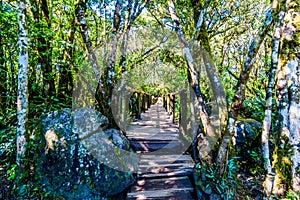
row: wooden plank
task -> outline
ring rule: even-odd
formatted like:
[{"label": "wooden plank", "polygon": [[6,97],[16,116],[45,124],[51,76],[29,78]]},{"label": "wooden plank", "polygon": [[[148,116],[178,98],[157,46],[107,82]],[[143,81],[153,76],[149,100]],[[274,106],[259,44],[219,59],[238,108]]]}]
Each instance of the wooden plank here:
[{"label": "wooden plank", "polygon": [[159,156],[158,154],[157,156],[158,158],[154,159],[145,159],[141,158],[139,165],[140,166],[153,166],[176,165],[180,165],[184,164],[190,166],[194,166],[194,162],[191,157],[183,157],[175,158],[177,157],[165,158],[159,158]]},{"label": "wooden plank", "polygon": [[125,135],[132,141],[165,141],[169,142],[174,141],[178,141],[179,137],[177,136],[163,136],[165,137],[157,136],[156,135],[154,136],[149,135],[147,136],[139,135],[141,136],[135,136]]},{"label": "wooden plank", "polygon": [[169,153],[177,149],[176,148],[181,144],[177,143],[171,143],[168,141],[130,141],[130,144],[132,148],[136,151],[144,151],[151,152],[159,150],[164,148],[165,153],[168,153],[165,151],[169,150]]},{"label": "wooden plank", "polygon": [[148,190],[170,190],[174,189],[183,188],[187,191],[193,191],[194,189],[188,177],[184,176],[185,177],[175,177],[156,179],[142,179],[137,181],[137,185],[132,187],[131,190],[131,192],[145,191]]},{"label": "wooden plank", "polygon": [[166,129],[171,128],[178,129],[178,126],[168,121],[165,122],[160,120],[161,119],[153,120],[153,119],[150,121],[143,121],[142,123],[140,122],[131,123],[128,130],[131,131],[136,129],[140,129],[145,128],[148,126],[150,128],[157,128]]},{"label": "wooden plank", "polygon": [[175,160],[177,161],[169,160],[161,160],[147,161],[141,160],[139,164],[139,166],[150,166],[148,167],[155,166],[161,166],[176,165],[174,166],[179,165],[184,165],[182,164],[193,167],[194,166],[194,162],[193,161],[185,160]]},{"label": "wooden plank", "polygon": [[139,165],[138,170],[140,171],[147,170],[148,172],[153,171],[153,173],[157,173],[156,171],[174,171],[184,169],[193,169],[193,165],[189,163],[182,163],[170,164],[166,164],[162,165],[158,163],[155,163],[151,165]]},{"label": "wooden plank", "polygon": [[164,172],[154,173],[150,173],[138,172],[139,177],[144,178],[152,178],[165,177],[169,177],[184,176],[188,176],[192,175],[193,169],[188,168],[186,169],[181,169],[168,172],[162,173]]},{"label": "wooden plank", "polygon": [[[153,177],[157,177],[155,176],[154,175],[158,175],[159,178],[160,177],[168,177],[172,176],[172,173],[176,173],[177,175],[175,176],[179,176],[179,174],[185,175],[191,175],[191,173],[193,170],[192,168],[186,167],[155,167],[157,168],[142,169],[138,169],[138,174],[141,175],[148,175],[153,174],[153,176]],[[161,174],[159,175],[157,174]]]},{"label": "wooden plank", "polygon": [[160,132],[154,133],[142,133],[144,132],[140,133],[134,133],[128,132],[130,133],[126,133],[126,136],[130,139],[135,139],[144,137],[147,141],[148,137],[150,139],[154,137],[158,139],[158,140],[163,139],[165,140],[166,137],[176,138],[174,139],[178,140],[179,136],[177,132],[177,134],[175,133],[158,133]]},{"label": "wooden plank", "polygon": [[144,200],[144,199],[166,200],[191,200],[195,199],[191,196],[190,192],[185,190],[184,188],[182,189],[178,188],[180,189],[174,190],[153,190],[138,192],[128,193],[128,198],[126,199]]},{"label": "wooden plank", "polygon": [[149,163],[139,165],[139,169],[151,169],[160,167],[161,169],[162,167],[169,168],[177,168],[182,167],[193,168],[194,164],[194,163],[189,162],[177,163],[165,163],[161,164],[163,163],[151,162],[152,163],[147,162]]},{"label": "wooden plank", "polygon": [[142,156],[141,154],[141,159],[146,160],[152,160],[163,159],[161,160],[166,159],[177,159],[192,160],[191,155],[185,154],[181,154],[167,155],[163,155],[147,154],[143,154]]}]

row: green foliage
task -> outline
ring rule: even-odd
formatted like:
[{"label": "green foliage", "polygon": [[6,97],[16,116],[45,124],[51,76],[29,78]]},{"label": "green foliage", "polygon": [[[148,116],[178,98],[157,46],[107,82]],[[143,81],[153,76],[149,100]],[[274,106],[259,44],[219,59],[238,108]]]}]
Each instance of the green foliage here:
[{"label": "green foliage", "polygon": [[14,180],[16,177],[16,169],[17,165],[16,164],[12,164],[10,169],[7,170],[8,178],[6,179],[10,180]]},{"label": "green foliage", "polygon": [[15,139],[16,141],[16,126],[11,122],[10,122],[6,124],[8,125],[8,126],[0,131],[0,165],[7,165],[7,163],[9,163],[8,165],[15,162],[16,148]]},{"label": "green foliage", "polygon": [[155,96],[159,96],[170,93],[179,91],[183,89],[186,85],[186,79],[185,74],[181,74],[177,72],[177,71],[172,65],[168,64],[164,64],[157,66],[153,63],[154,64],[149,63],[149,64],[138,66],[132,70],[130,72],[127,76],[126,80],[126,84],[131,87],[145,92],[151,95]]},{"label": "green foliage", "polygon": [[175,98],[175,103],[174,107],[175,105],[174,112],[175,114],[174,119],[175,123],[179,123],[180,113],[180,99],[179,95],[176,95]]},{"label": "green foliage", "polygon": [[252,89],[257,93],[253,95],[251,95],[252,98],[248,100],[248,99],[244,101],[244,107],[250,110],[246,110],[250,113],[252,113],[252,118],[256,119],[260,121],[262,121],[264,117],[265,99],[265,94],[261,91],[255,88]]},{"label": "green foliage", "polygon": [[262,167],[261,166],[262,161],[261,159],[262,155],[261,157],[261,152],[257,150],[247,150],[247,152],[250,156],[250,158],[247,162],[251,163],[249,170],[252,175],[258,175],[263,173],[264,171]]},{"label": "green foliage", "polygon": [[[215,166],[211,166],[206,169],[200,166],[200,163],[196,164],[196,175],[199,176],[199,181],[195,183],[198,186],[203,190],[211,190],[213,194],[215,194],[219,195],[221,199],[232,199],[234,198],[236,194],[236,190],[238,187],[238,181],[236,176],[236,172],[237,168],[236,165],[236,161],[237,157],[231,157],[227,162],[224,172],[221,175],[219,167]],[[204,173],[205,174],[206,180],[203,184],[201,177]]]}]

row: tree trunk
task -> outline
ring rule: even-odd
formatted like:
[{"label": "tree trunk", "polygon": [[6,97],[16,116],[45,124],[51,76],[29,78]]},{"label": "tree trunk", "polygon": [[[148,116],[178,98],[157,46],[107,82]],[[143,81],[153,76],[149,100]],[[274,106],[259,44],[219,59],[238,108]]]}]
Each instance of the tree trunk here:
[{"label": "tree trunk", "polygon": [[[112,94],[116,81],[116,74],[115,70],[116,58],[117,49],[120,38],[122,35],[121,48],[121,56],[119,66],[121,66],[121,72],[122,72],[120,89],[123,87],[124,75],[126,69],[125,64],[127,47],[128,35],[130,28],[131,23],[137,18],[142,11],[148,4],[149,0],[145,0],[145,1],[141,3],[139,7],[137,2],[134,3],[133,11],[136,11],[131,13],[132,7],[132,2],[128,2],[124,23],[124,27],[121,31],[121,24],[122,18],[121,13],[123,2],[123,0],[117,0],[115,6],[113,26],[112,31],[114,35],[110,42],[110,49],[108,49],[108,54],[106,58],[107,63],[104,71],[102,75],[101,80],[102,85],[99,85],[96,94],[101,112],[106,114],[111,123],[111,126],[116,126],[116,122],[114,120],[111,106],[113,101],[111,100]],[[120,32],[123,31],[123,34]]]},{"label": "tree trunk", "polygon": [[266,174],[266,178],[264,182],[264,192],[265,198],[269,198],[272,192],[273,184],[273,176],[271,165],[270,157],[269,140],[270,130],[272,122],[272,116],[271,118],[272,112],[272,108],[273,106],[272,101],[273,91],[275,83],[275,73],[278,65],[278,61],[280,42],[280,37],[281,21],[284,15],[284,12],[281,12],[275,26],[275,29],[273,33],[272,42],[272,47],[271,66],[269,72],[268,81],[268,85],[266,91],[266,98],[265,103],[266,101],[265,110],[265,115],[263,123],[262,134],[262,149],[264,162],[264,166]]},{"label": "tree trunk", "polygon": [[26,25],[26,1],[20,0],[18,10],[18,23],[19,27],[18,44],[19,49],[18,72],[18,85],[17,108],[17,117],[18,121],[17,132],[17,163],[20,168],[24,167],[23,166],[22,159],[24,157],[26,149],[25,144],[26,146],[26,130],[28,110],[28,41]]},{"label": "tree trunk", "polygon": [[110,42],[109,40],[110,49],[106,49],[109,51],[108,55],[103,59],[107,62],[104,63],[105,67],[103,72],[101,76],[101,80],[97,87],[96,94],[96,98],[101,112],[109,119],[111,128],[112,127],[116,127],[116,123],[114,120],[111,104],[112,106],[112,92],[114,88],[115,80],[115,66],[117,47],[119,41],[120,35],[118,31],[119,31],[121,20],[121,13],[122,0],[117,0],[115,6],[113,29],[112,31],[114,35]]},{"label": "tree trunk", "polygon": [[246,84],[249,78],[250,72],[254,65],[256,58],[256,56],[259,50],[261,45],[270,29],[273,23],[274,14],[277,17],[277,7],[278,9],[277,1],[275,0],[273,5],[271,9],[266,13],[264,25],[260,29],[258,35],[251,40],[243,67],[239,77],[234,96],[233,101],[231,105],[232,115],[228,120],[226,129],[224,132],[222,140],[217,156],[217,161],[219,164],[219,166],[224,166],[226,153],[227,153],[228,146],[236,130],[236,119],[240,113],[243,102],[245,98],[245,94]]},{"label": "tree trunk", "polygon": [[88,29],[85,18],[86,10],[86,3],[88,3],[84,0],[80,0],[78,4],[78,5],[74,6],[76,7],[76,16],[80,24],[80,28],[81,34],[85,47],[88,52],[88,58],[92,66],[92,69],[95,75],[98,82],[99,84],[100,80],[100,76],[99,67],[96,57],[96,56],[93,50],[92,44],[89,37]]},{"label": "tree trunk", "polygon": [[[299,64],[300,60],[299,56],[300,18],[300,6],[298,1],[291,1],[286,4],[286,14],[283,20],[283,25],[281,29],[282,33],[282,45],[280,55],[280,59],[279,68],[277,74],[277,100],[278,117],[279,137],[276,149],[277,150],[274,154],[274,160],[276,169],[276,173],[273,192],[279,195],[283,194],[282,188],[291,189],[294,191],[296,196],[300,189],[300,176],[299,172],[300,166],[300,151],[299,147],[300,141],[300,93],[300,71]],[[285,166],[284,170],[281,166]]]},{"label": "tree trunk", "polygon": [[187,125],[187,114],[188,110],[187,105],[187,95],[186,90],[182,90],[181,92],[180,90],[180,116],[179,120],[180,138],[182,142],[183,140],[184,144],[188,143],[186,141],[186,136],[188,136]]},{"label": "tree trunk", "polygon": [[213,129],[211,125],[209,117],[206,110],[204,106],[204,102],[202,94],[199,83],[199,73],[195,65],[193,56],[192,55],[191,50],[188,45],[180,26],[179,19],[176,12],[175,6],[172,0],[168,0],[169,9],[171,16],[179,42],[184,54],[188,67],[188,72],[189,82],[194,92],[195,92],[198,104],[198,110],[200,114],[200,118],[202,122],[204,128],[205,138],[202,138],[207,140],[206,145],[202,145],[201,148],[201,160],[205,160],[209,163],[212,163],[212,159],[211,155],[213,147],[216,143],[217,138],[218,138]]},{"label": "tree trunk", "polygon": [[239,77],[238,82],[236,86],[236,90],[234,95],[233,102],[231,105],[232,115],[233,118],[237,118],[240,113],[243,102],[245,98],[245,94],[246,84],[249,78],[250,72],[253,67],[256,60],[256,56],[260,48],[260,47],[274,22],[274,19],[277,19],[279,3],[275,0],[273,3],[272,8],[268,10],[265,17],[265,21],[263,25],[259,30],[258,35],[254,37],[253,38],[250,42],[248,49],[248,53],[247,54]]},{"label": "tree trunk", "polygon": [[[43,76],[44,91],[43,92],[45,98],[49,100],[56,95],[55,83],[54,78],[52,64],[52,49],[51,44],[50,42],[52,38],[47,37],[43,35],[39,35],[39,51],[40,55],[42,55],[40,58],[40,62],[42,66]],[[48,5],[46,0],[40,0],[42,1],[41,8],[43,12],[45,20],[47,24],[47,31],[51,30],[51,23],[49,10]]]}]

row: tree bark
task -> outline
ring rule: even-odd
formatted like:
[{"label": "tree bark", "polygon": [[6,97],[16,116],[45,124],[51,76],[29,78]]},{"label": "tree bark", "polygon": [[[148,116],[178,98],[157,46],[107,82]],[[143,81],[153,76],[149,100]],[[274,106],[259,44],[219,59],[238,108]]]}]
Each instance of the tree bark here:
[{"label": "tree bark", "polygon": [[97,61],[96,56],[93,50],[92,44],[89,37],[88,30],[88,29],[85,18],[86,10],[86,0],[80,0],[78,4],[77,6],[76,4],[76,16],[80,25],[80,29],[82,38],[85,45],[85,47],[88,53],[88,58],[92,66],[92,69],[97,79],[98,83],[100,82],[100,77],[99,66]]},{"label": "tree bark", "polygon": [[232,109],[231,117],[228,118],[226,130],[224,132],[221,144],[218,151],[217,157],[217,161],[220,166],[224,166],[225,160],[226,155],[229,143],[230,143],[231,139],[235,133],[236,129],[235,130],[236,124],[236,119],[240,113],[241,108],[245,97],[245,90],[247,81],[248,81],[251,70],[253,68],[256,58],[258,52],[261,45],[270,29],[273,23],[274,14],[277,17],[277,0],[275,0],[272,9],[268,10],[266,14],[264,25],[262,27],[259,31],[258,36],[254,37],[251,41],[248,49],[248,53],[244,62],[244,64],[236,86],[236,91],[234,95],[233,102],[231,105],[231,111]]},{"label": "tree bark", "polygon": [[18,23],[19,27],[18,42],[19,51],[18,68],[18,85],[17,108],[17,119],[18,123],[17,130],[17,165],[21,168],[23,167],[22,158],[24,157],[26,149],[26,130],[28,111],[28,39],[26,25],[26,1],[20,0],[18,8]]},{"label": "tree bark", "polygon": [[198,110],[200,114],[200,118],[202,122],[204,128],[205,136],[206,141],[207,139],[206,145],[202,145],[200,150],[202,154],[201,153],[201,158],[204,162],[205,159],[208,163],[212,163],[212,158],[211,153],[214,146],[218,137],[214,131],[210,122],[210,120],[206,110],[204,106],[204,102],[202,94],[199,83],[199,73],[194,62],[194,59],[192,55],[190,47],[188,45],[184,35],[181,29],[180,22],[176,12],[175,6],[172,0],[168,0],[169,10],[179,42],[184,54],[188,67],[188,72],[189,82],[194,92],[195,92],[198,104]]},{"label": "tree bark", "polygon": [[256,57],[261,45],[273,24],[274,23],[274,19],[277,19],[278,11],[278,7],[279,3],[275,0],[273,2],[272,8],[268,10],[266,14],[265,19],[263,26],[259,29],[258,34],[251,40],[248,48],[248,52],[245,59],[242,70],[241,71],[238,82],[236,86],[233,102],[231,105],[232,115],[233,118],[237,118],[240,113],[243,102],[245,98],[245,90],[247,81],[248,81],[251,70],[253,67],[256,60]]},{"label": "tree bark", "polygon": [[[131,23],[133,22],[147,5],[150,0],[146,0],[140,5],[136,2],[129,1],[128,4],[125,17],[123,28],[122,27],[122,20],[121,11],[123,3],[123,0],[117,0],[115,6],[113,26],[112,30],[113,36],[109,43],[110,45],[108,51],[109,53],[106,55],[105,60],[106,61],[104,71],[101,77],[101,84],[98,85],[96,92],[96,98],[99,104],[100,111],[106,115],[110,121],[111,126],[116,126],[116,122],[114,120],[112,108],[112,93],[114,89],[116,82],[116,74],[115,70],[118,45],[120,41],[120,38],[122,38],[121,45],[121,56],[119,64],[121,68],[121,83],[119,88],[117,88],[120,92],[124,86],[124,79],[126,68],[125,64],[128,38]],[[132,13],[132,4],[134,8]]]},{"label": "tree bark", "polygon": [[[277,82],[276,84],[277,92],[276,96],[278,113],[278,118],[277,122],[279,129],[279,139],[277,145],[277,150],[274,155],[274,159],[276,170],[276,174],[274,184],[273,193],[278,194],[282,194],[282,184],[287,189],[292,189],[295,193],[296,197],[300,189],[300,176],[299,172],[300,166],[300,151],[299,147],[300,141],[300,93],[300,71],[299,67],[300,63],[299,52],[300,22],[299,23],[300,15],[300,7],[299,2],[294,2],[290,1],[285,5],[287,10],[283,21],[283,25],[281,29],[282,33],[282,37],[281,39],[282,45],[280,55],[280,61],[279,68],[277,72]],[[282,171],[281,167],[284,163],[287,170],[289,171]]]},{"label": "tree bark", "polygon": [[114,18],[113,27],[112,31],[114,36],[113,37],[109,42],[108,44],[110,45],[109,49],[107,49],[109,53],[104,57],[105,61],[106,61],[104,65],[105,67],[103,72],[101,76],[101,80],[97,87],[96,93],[96,97],[100,110],[101,114],[102,113],[109,119],[111,128],[112,127],[116,127],[117,125],[115,121],[113,116],[112,105],[113,105],[112,98],[112,94],[115,84],[116,80],[115,79],[115,65],[117,49],[118,44],[120,36],[121,36],[119,32],[121,20],[121,13],[122,0],[117,0],[115,6]]},{"label": "tree bark", "polygon": [[275,29],[273,33],[272,42],[272,47],[271,66],[269,70],[268,83],[266,91],[266,96],[265,115],[263,123],[262,134],[262,149],[264,162],[264,166],[266,174],[266,177],[264,183],[264,193],[265,197],[263,197],[267,199],[271,196],[273,185],[273,181],[274,181],[271,164],[270,157],[269,140],[270,130],[272,122],[272,109],[273,105],[272,101],[273,91],[275,83],[275,73],[278,65],[278,61],[280,46],[280,41],[281,35],[280,31],[281,27],[281,22],[285,13],[281,11],[275,25]]}]

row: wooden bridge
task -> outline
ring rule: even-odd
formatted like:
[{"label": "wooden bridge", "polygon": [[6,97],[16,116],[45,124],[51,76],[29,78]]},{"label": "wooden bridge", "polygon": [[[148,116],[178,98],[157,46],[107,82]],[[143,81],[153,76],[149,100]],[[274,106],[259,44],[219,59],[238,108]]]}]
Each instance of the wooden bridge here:
[{"label": "wooden bridge", "polygon": [[[165,109],[161,101],[150,107],[148,109],[145,113],[141,114],[140,119],[131,123],[127,136],[136,152],[141,154],[141,159],[138,168],[138,179],[136,185],[132,186],[131,190],[127,195],[127,199],[132,200],[134,199],[139,200],[144,199],[167,200],[187,200],[194,199],[193,196],[194,189],[191,183],[190,179],[193,169],[194,163],[190,155],[184,155],[183,153],[185,149],[183,144],[180,141],[180,134],[177,126],[173,122],[173,113],[165,110],[171,111],[170,106]],[[171,100],[167,105],[170,105]]]}]

